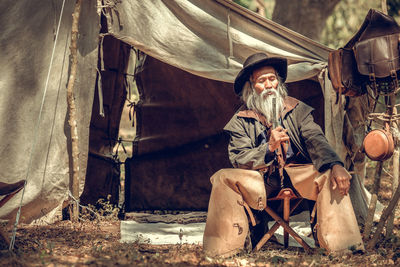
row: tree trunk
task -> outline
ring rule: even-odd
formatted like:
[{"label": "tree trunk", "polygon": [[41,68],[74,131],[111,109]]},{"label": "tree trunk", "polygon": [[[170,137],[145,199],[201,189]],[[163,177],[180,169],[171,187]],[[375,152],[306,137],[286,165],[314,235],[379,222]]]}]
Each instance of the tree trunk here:
[{"label": "tree trunk", "polygon": [[[78,134],[78,129],[76,117],[76,109],[74,97],[74,83],[76,78],[77,66],[77,50],[78,28],[78,24],[80,15],[81,7],[81,0],[76,0],[76,3],[73,15],[71,42],[70,48],[71,52],[71,63],[70,74],[68,82],[67,92],[68,112],[69,118],[68,122],[70,127],[72,144],[72,167],[73,171],[72,178],[72,194],[75,199],[79,199],[79,157]],[[72,218],[73,222],[78,220],[79,210],[78,203],[74,202],[73,207]]]},{"label": "tree trunk", "polygon": [[335,7],[341,0],[304,0],[300,1],[286,0],[280,0],[275,2],[275,5],[273,13],[272,20],[284,26],[310,38],[317,41],[320,41],[321,34],[325,26],[327,20],[334,10]]}]

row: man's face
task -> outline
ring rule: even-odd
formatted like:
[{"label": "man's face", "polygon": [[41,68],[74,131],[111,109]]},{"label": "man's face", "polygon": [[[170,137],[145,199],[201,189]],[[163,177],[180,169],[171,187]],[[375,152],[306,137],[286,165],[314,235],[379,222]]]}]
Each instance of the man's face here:
[{"label": "man's face", "polygon": [[[264,66],[262,67],[257,69],[253,71],[252,77],[251,77],[254,88],[257,94],[260,95],[264,90],[268,89],[272,89],[276,90],[279,82],[277,78],[276,72],[274,68],[270,66]],[[274,94],[273,93],[273,91],[268,93],[268,95]]]}]

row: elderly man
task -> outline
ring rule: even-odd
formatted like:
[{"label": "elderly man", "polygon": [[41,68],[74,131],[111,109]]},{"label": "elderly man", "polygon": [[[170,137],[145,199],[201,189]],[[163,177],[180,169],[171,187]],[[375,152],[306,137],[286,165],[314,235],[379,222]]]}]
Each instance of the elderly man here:
[{"label": "elderly man", "polygon": [[[240,95],[245,104],[233,117],[223,129],[231,136],[228,150],[230,159],[235,169],[221,169],[211,177],[212,188],[203,243],[204,250],[210,256],[231,256],[243,248],[249,227],[248,216],[253,217],[253,211],[263,211],[267,204],[266,199],[277,194],[282,187],[291,187],[304,198],[315,201],[317,210],[317,223],[315,228],[320,246],[331,252],[344,251],[352,246],[360,249],[364,248],[352,205],[348,193],[351,177],[345,169],[341,160],[328,143],[320,127],[315,123],[311,114],[313,109],[297,99],[287,96],[287,91],[284,83],[287,75],[287,59],[267,56],[261,52],[248,57],[235,80],[234,87],[236,94]],[[278,166],[276,152],[282,149],[285,159],[284,172]]]}]

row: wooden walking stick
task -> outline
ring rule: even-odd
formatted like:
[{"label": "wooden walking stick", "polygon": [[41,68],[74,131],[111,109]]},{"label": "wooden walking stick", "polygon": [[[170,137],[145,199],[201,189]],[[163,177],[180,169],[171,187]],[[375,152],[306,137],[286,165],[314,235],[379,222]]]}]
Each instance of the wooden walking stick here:
[{"label": "wooden walking stick", "polygon": [[[275,154],[277,159],[279,175],[280,177],[280,184],[282,190],[284,187],[284,172],[283,174],[285,163],[285,159],[283,155],[283,143],[280,143],[279,147],[275,150]],[[272,124],[272,129],[274,129],[279,126],[279,122],[278,113],[276,109],[276,97],[272,98],[273,115]],[[286,212],[283,219],[288,225],[289,221],[289,214],[290,198],[284,198],[284,204],[285,206],[284,211],[287,211]],[[289,231],[284,231],[284,245],[286,249],[288,247],[289,237]]]},{"label": "wooden walking stick", "polygon": [[[284,177],[283,170],[285,163],[285,161],[283,157],[282,146],[282,144],[280,144],[278,148],[275,150],[275,154],[276,154],[279,172],[280,177],[281,181],[281,188],[283,188],[283,183]],[[272,129],[274,129],[278,127],[279,125],[278,118],[278,114],[276,108],[276,99],[274,96],[272,99],[273,116],[272,123]]]}]

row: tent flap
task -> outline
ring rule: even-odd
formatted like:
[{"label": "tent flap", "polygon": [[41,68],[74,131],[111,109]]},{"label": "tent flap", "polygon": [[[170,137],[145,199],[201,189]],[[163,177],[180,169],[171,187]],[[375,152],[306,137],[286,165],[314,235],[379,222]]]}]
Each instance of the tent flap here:
[{"label": "tent flap", "polygon": [[[0,60],[0,70],[2,74],[0,85],[1,90],[0,105],[0,120],[3,126],[0,130],[0,150],[2,154],[0,165],[0,181],[10,183],[23,179],[27,180],[21,217],[21,222],[29,222],[46,214],[58,207],[68,195],[69,185],[69,170],[70,138],[67,114],[66,87],[69,73],[69,49],[74,1],[66,1],[54,54],[51,70],[45,95],[46,82],[61,9],[62,1],[16,1],[6,0],[0,2],[0,23],[3,29],[0,39],[0,46],[2,53]],[[83,184],[86,170],[90,118],[96,74],[99,16],[94,8],[96,0],[82,2],[82,15],[79,24],[80,35],[78,42],[78,70],[74,89],[76,101],[80,156],[80,177]],[[15,219],[15,214],[21,200],[21,191],[0,209],[0,217]]]}]

